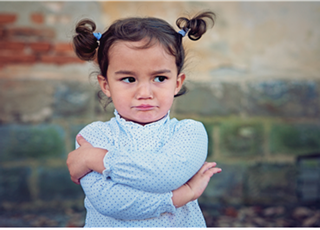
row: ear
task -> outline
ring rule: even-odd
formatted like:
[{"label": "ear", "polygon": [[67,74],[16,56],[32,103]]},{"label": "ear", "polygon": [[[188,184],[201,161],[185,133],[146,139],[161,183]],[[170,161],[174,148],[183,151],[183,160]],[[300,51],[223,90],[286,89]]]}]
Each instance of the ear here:
[{"label": "ear", "polygon": [[97,78],[101,89],[106,96],[111,97],[111,94],[109,85],[107,80],[104,76],[100,75],[98,75]]},{"label": "ear", "polygon": [[183,73],[180,73],[177,77],[175,92],[175,95],[179,92],[182,87],[183,84],[186,77],[187,76]]}]

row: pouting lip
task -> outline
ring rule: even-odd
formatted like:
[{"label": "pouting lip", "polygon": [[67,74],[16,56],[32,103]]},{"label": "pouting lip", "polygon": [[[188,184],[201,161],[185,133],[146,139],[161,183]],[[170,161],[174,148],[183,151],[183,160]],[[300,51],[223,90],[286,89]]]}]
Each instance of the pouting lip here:
[{"label": "pouting lip", "polygon": [[152,105],[146,104],[140,104],[142,105],[134,106],[132,107],[138,109],[143,110],[149,110],[154,108],[157,107]]}]

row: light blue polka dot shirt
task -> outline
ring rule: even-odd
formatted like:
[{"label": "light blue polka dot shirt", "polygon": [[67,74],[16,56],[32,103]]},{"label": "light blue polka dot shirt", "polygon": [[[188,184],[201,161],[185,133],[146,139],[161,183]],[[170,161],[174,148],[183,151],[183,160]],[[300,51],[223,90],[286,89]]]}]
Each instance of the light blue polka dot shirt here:
[{"label": "light blue polka dot shirt", "polygon": [[[85,227],[207,227],[197,201],[192,201],[180,208],[175,208],[172,202],[172,190],[177,189],[188,181],[202,166],[207,156],[207,148],[208,140],[206,131],[202,123],[188,119],[179,121],[175,118],[170,119],[169,114],[159,121],[143,126],[133,122],[124,121],[115,110],[115,117],[106,122],[93,122],[80,131],[81,135],[94,146],[109,150],[104,159],[105,169],[102,174],[93,171],[81,179],[81,185],[86,195],[85,202],[87,212]],[[76,142],[76,148],[80,147]]]}]

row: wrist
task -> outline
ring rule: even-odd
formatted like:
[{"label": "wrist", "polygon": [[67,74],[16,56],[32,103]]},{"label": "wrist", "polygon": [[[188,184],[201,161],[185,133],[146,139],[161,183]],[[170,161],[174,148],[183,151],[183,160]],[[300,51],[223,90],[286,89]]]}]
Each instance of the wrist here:
[{"label": "wrist", "polygon": [[83,164],[88,171],[91,170],[91,163],[92,165],[91,160],[92,156],[91,156],[90,152],[85,152],[87,153],[83,155],[83,160],[84,164]]},{"label": "wrist", "polygon": [[95,171],[102,174],[102,173],[104,170],[105,169],[103,161],[104,157],[107,152],[107,150],[96,148],[94,148],[89,152],[90,153],[86,155],[85,164],[88,168],[90,170]]},{"label": "wrist", "polygon": [[193,189],[192,191],[192,189],[188,183],[188,181],[185,185],[187,188],[186,189],[188,192],[190,199],[190,201],[192,201],[196,199],[195,197],[195,193]]},{"label": "wrist", "polygon": [[184,206],[184,205],[193,200],[194,196],[194,192],[193,191],[187,183],[177,189],[171,192],[173,193],[172,199],[173,205],[177,208]]}]

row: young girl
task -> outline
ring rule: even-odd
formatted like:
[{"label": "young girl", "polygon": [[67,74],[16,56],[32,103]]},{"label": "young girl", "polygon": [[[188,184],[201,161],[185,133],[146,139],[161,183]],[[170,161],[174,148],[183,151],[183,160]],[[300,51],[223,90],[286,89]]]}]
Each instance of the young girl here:
[{"label": "young girl", "polygon": [[84,60],[93,60],[96,56],[100,69],[98,81],[102,91],[115,105],[115,117],[107,122],[94,122],[82,129],[77,137],[76,149],[69,154],[67,162],[72,180],[81,185],[86,195],[85,202],[87,214],[85,227],[206,227],[205,222],[198,204],[197,199],[204,191],[212,175],[221,171],[214,163],[206,163],[207,149],[207,135],[203,125],[199,122],[188,119],[180,121],[169,116],[174,97],[181,95],[185,92],[183,85],[186,76],[182,72],[185,56],[182,40],[186,34],[191,40],[197,40],[206,32],[207,20],[214,22],[214,13],[206,11],[191,19],[183,18],[177,19],[177,26],[181,29],[178,33],[165,21],[155,18],[131,18],[115,21],[104,34],[94,33],[96,25],[90,20],[81,21],[76,28],[77,34],[74,38],[74,44],[77,55]]}]

